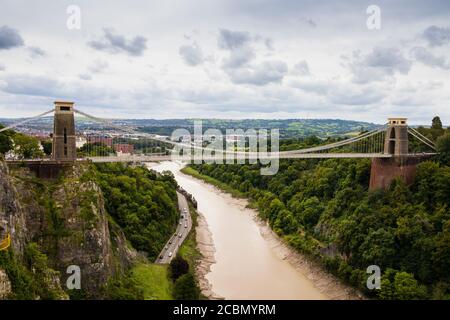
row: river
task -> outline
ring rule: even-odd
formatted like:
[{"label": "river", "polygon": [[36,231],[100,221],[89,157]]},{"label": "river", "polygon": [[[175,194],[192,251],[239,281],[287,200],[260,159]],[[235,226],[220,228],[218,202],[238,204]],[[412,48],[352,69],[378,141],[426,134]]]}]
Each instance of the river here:
[{"label": "river", "polygon": [[204,216],[209,228],[215,248],[215,263],[211,265],[211,270],[206,276],[214,293],[226,299],[315,299],[327,299],[310,280],[287,261],[277,255],[267,241],[262,235],[251,210],[244,207],[241,200],[232,198],[228,195],[201,181],[180,172],[181,164],[173,162],[164,162],[156,165],[149,165],[151,169],[161,172],[169,169],[174,175],[179,185],[194,196],[198,203],[198,210]]}]

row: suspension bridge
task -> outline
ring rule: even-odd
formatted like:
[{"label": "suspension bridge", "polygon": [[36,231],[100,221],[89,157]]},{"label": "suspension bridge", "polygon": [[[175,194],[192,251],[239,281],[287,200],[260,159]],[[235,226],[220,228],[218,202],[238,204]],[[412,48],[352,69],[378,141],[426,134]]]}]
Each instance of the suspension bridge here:
[{"label": "suspension bridge", "polygon": [[[350,138],[327,143],[317,146],[295,150],[278,151],[278,142],[270,139],[271,151],[257,149],[262,140],[253,135],[248,135],[249,142],[237,148],[235,140],[229,148],[217,148],[193,142],[189,135],[187,141],[146,133],[133,127],[115,123],[113,120],[96,117],[75,108],[72,102],[57,101],[54,108],[30,118],[24,119],[0,129],[0,133],[15,128],[22,128],[31,122],[54,113],[52,140],[52,151],[50,157],[35,159],[18,159],[13,155],[5,159],[11,165],[24,163],[41,178],[56,178],[61,168],[69,166],[78,161],[88,161],[96,163],[113,162],[144,162],[176,160],[198,163],[204,162],[231,163],[259,162],[267,164],[264,160],[293,159],[360,158],[372,158],[370,189],[387,188],[394,178],[400,177],[410,184],[413,180],[417,163],[424,159],[436,154],[434,143],[415,129],[408,126],[406,118],[390,118],[387,124],[380,126],[374,130]],[[156,153],[141,145],[140,150],[134,150],[133,144],[136,140],[155,141],[163,145],[171,145],[172,149],[163,153]],[[90,132],[76,132],[74,114],[80,115],[102,126]],[[12,244],[10,236],[8,232],[6,237],[0,241],[0,251],[5,250]],[[411,140],[416,145],[424,146],[427,150],[419,152],[410,147]],[[82,142],[77,149],[77,139]],[[114,130],[105,134],[106,129]],[[262,145],[267,146],[268,138]]]},{"label": "suspension bridge", "polygon": [[[107,162],[145,162],[175,160],[190,161],[199,157],[205,161],[212,161],[220,159],[233,160],[306,159],[343,158],[390,158],[394,157],[413,158],[428,157],[436,153],[434,143],[415,129],[408,126],[406,118],[390,118],[387,124],[380,126],[376,129],[354,137],[313,147],[287,151],[263,151],[254,149],[239,151],[234,144],[228,149],[223,149],[200,145],[190,141],[174,141],[169,138],[143,132],[133,127],[116,124],[113,120],[96,117],[74,108],[72,102],[55,102],[55,108],[2,128],[0,132],[19,127],[23,127],[28,123],[54,113],[54,123],[52,153],[51,157],[44,159],[20,159],[29,162],[74,161],[89,160],[96,163]],[[74,114],[78,114],[103,126],[114,130],[110,138],[104,137],[100,129],[96,134],[85,135],[84,143],[77,157],[76,138],[79,137],[83,138],[83,134],[75,131],[75,122]],[[169,154],[165,153],[146,152],[144,147],[142,152],[135,152],[129,148],[132,139],[143,139],[147,141],[156,141],[173,147]],[[429,149],[425,152],[411,151],[408,144],[411,138]],[[17,161],[18,159],[7,159],[7,161]]]}]

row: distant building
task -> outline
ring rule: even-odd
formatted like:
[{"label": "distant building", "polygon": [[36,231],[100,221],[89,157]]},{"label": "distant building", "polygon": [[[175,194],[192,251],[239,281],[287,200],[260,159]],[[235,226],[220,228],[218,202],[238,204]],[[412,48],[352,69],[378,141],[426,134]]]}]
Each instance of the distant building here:
[{"label": "distant building", "polygon": [[76,147],[79,148],[83,147],[86,143],[87,145],[87,139],[85,137],[81,136],[77,136],[76,139]]},{"label": "distant building", "polygon": [[113,143],[113,138],[109,137],[95,136],[91,136],[87,137],[87,143],[92,144],[97,143],[101,143],[109,147],[112,147]]},{"label": "distant building", "polygon": [[128,144],[114,144],[113,147],[115,151],[118,155],[129,155],[134,153],[134,145]]}]

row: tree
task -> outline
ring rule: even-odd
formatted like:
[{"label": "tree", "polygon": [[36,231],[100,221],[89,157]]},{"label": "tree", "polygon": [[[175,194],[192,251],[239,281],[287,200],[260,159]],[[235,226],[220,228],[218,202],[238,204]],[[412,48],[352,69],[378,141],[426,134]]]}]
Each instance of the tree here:
[{"label": "tree", "polygon": [[441,119],[437,116],[433,118],[432,123],[431,129],[430,131],[433,138],[435,140],[439,137],[445,133],[443,132],[445,132],[443,128]]},{"label": "tree", "polygon": [[436,142],[436,149],[439,154],[439,159],[443,164],[450,165],[450,133],[448,133],[444,135],[439,137]]},{"label": "tree", "polygon": [[176,280],[181,276],[188,273],[189,271],[189,266],[188,262],[179,255],[178,255],[171,261],[170,266],[170,270],[171,276],[173,280]]},{"label": "tree", "polygon": [[176,300],[199,300],[200,291],[198,288],[197,284],[193,275],[190,271],[189,273],[183,275],[179,278],[175,282],[173,295]]},{"label": "tree", "polygon": [[33,137],[25,135],[20,133],[16,133],[13,137],[14,145],[14,151],[18,156],[19,158],[24,159],[38,158],[43,156],[43,153],[40,148],[38,140]]},{"label": "tree", "polygon": [[391,269],[387,269],[385,273],[383,274],[381,284],[381,289],[378,294],[379,298],[385,300],[407,300],[424,299],[426,296],[426,289],[422,286],[419,285],[414,277],[411,273],[403,272]]},{"label": "tree", "polygon": [[[14,132],[11,130],[7,130],[5,131],[0,133],[0,154],[4,154],[13,149],[13,142],[11,139],[11,134],[12,136]],[[0,129],[4,128],[4,126],[0,125]]]},{"label": "tree", "polygon": [[44,140],[45,141],[41,141],[41,144],[43,148],[44,153],[47,155],[51,155],[52,153],[52,141]]},{"label": "tree", "polygon": [[409,273],[405,272],[398,272],[394,278],[394,295],[395,299],[402,300],[409,300],[422,299],[426,296],[426,292],[422,286],[419,286],[413,275]]},{"label": "tree", "polygon": [[1,133],[0,134],[0,154],[4,154],[13,149],[13,145],[11,138],[8,135]]},{"label": "tree", "polygon": [[439,119],[441,118],[437,116],[432,119],[432,127],[430,128],[435,129],[441,129],[443,128],[441,119]]}]

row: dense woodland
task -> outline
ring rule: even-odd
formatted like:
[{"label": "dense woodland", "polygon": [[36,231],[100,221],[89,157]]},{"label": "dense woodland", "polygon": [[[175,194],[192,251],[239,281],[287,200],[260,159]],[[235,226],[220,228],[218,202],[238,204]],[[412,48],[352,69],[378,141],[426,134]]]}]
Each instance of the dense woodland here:
[{"label": "dense woodland", "polygon": [[[250,198],[262,216],[278,234],[284,237],[293,247],[319,261],[330,271],[346,282],[358,288],[370,297],[385,299],[450,299],[450,131],[443,128],[439,118],[434,118],[431,129],[419,128],[420,132],[436,142],[440,155],[419,165],[414,185],[407,186],[400,180],[395,181],[388,190],[368,191],[371,161],[366,159],[318,160],[281,160],[279,172],[273,176],[261,176],[259,165],[191,165],[201,174],[212,177]],[[382,271],[381,290],[368,290],[366,286],[366,268],[370,265],[378,265]],[[288,144],[311,145],[315,138],[295,140],[284,140],[282,148],[291,149]]]},{"label": "dense woodland", "polygon": [[176,226],[179,218],[176,191],[177,184],[172,175],[161,175],[142,167],[132,167],[119,163],[108,163],[95,165],[94,176],[101,188],[105,199],[105,206],[107,211],[114,220],[123,230],[127,238],[136,250],[147,252],[151,260],[155,259]]}]

